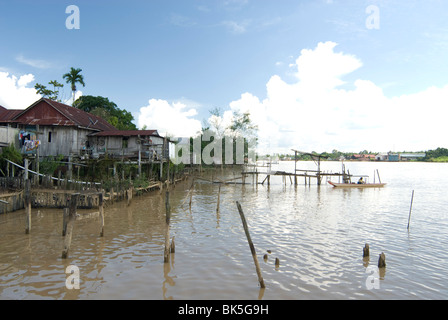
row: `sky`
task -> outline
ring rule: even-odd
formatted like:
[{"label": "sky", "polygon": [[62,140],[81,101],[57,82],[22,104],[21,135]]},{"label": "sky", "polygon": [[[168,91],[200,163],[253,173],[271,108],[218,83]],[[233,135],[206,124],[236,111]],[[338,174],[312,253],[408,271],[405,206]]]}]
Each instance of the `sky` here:
[{"label": "sky", "polygon": [[[263,153],[292,153],[291,149],[320,152],[336,150],[350,152],[422,151],[448,146],[445,115],[448,102],[448,1],[440,0],[185,0],[105,0],[85,1],[41,0],[0,0],[0,105],[12,109],[24,109],[40,98],[33,87],[37,83],[46,84],[53,79],[65,84],[63,101],[71,105],[71,90],[61,76],[72,68],[81,68],[86,86],[78,85],[76,96],[89,95],[105,97],[132,113],[139,128],[157,129],[159,133],[177,137],[193,136],[207,124],[213,109],[221,110],[224,125],[229,126],[233,112],[249,112],[251,120],[258,126],[258,152]],[[78,11],[67,10],[74,5]]]}]

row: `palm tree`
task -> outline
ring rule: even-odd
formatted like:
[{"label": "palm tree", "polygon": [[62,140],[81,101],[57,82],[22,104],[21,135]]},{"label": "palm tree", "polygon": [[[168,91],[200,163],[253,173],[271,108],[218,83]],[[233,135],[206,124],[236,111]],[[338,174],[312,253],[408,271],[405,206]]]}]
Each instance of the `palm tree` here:
[{"label": "palm tree", "polygon": [[71,68],[70,72],[63,75],[63,77],[66,81],[67,83],[71,85],[71,87],[73,94],[73,98],[72,105],[75,100],[76,84],[77,83],[79,83],[85,86],[84,79],[82,75],[80,74],[82,70],[83,69],[78,68],[76,69],[72,67]]}]

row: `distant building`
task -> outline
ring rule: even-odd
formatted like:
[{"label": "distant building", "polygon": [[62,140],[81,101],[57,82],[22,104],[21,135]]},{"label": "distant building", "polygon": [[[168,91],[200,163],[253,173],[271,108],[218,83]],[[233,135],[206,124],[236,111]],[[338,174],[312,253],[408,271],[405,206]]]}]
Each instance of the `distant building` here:
[{"label": "distant building", "polygon": [[403,161],[420,160],[426,156],[426,153],[401,153],[400,156],[400,160]]},{"label": "distant building", "polygon": [[390,161],[395,162],[400,160],[400,155],[397,153],[388,153],[388,159],[386,160]]},{"label": "distant building", "polygon": [[380,153],[376,155],[375,158],[376,161],[384,161],[388,160],[388,154],[386,153]]},{"label": "distant building", "polygon": [[368,161],[375,160],[375,158],[376,156],[372,154],[354,154],[352,157],[353,160],[364,161]]}]

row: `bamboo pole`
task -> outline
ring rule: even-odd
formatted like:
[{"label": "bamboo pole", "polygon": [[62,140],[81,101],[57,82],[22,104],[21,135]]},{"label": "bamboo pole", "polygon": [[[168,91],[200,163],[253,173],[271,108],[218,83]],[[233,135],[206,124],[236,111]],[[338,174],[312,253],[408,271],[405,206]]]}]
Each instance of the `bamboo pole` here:
[{"label": "bamboo pole", "polygon": [[244,214],[240,204],[237,200],[236,202],[237,206],[243,225],[244,230],[248,241],[249,245],[253,258],[258,278],[261,288],[265,288],[264,280],[263,279],[261,273],[260,268],[256,254],[255,248],[252,242]]},{"label": "bamboo pole", "polygon": [[71,241],[72,237],[74,223],[76,219],[77,204],[79,196],[79,193],[75,194],[72,194],[70,199],[69,206],[69,217],[67,225],[67,232],[65,238],[64,244],[64,248],[62,254],[62,258],[64,259],[68,258],[68,253],[71,245]]},{"label": "bamboo pole", "polygon": [[166,220],[165,239],[165,243],[164,258],[164,262],[167,263],[169,262],[170,248],[170,226],[171,210],[169,202],[169,191],[166,191],[165,205],[166,207]]},{"label": "bamboo pole", "polygon": [[413,189],[412,194],[410,208],[409,214],[408,221],[407,229],[409,229],[410,225],[410,221],[412,208],[414,195],[414,191]]}]

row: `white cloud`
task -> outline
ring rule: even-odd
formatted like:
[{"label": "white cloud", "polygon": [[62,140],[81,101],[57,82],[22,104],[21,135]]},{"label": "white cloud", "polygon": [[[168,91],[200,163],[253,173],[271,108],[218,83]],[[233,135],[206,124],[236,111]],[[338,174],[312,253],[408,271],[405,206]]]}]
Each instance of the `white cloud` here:
[{"label": "white cloud", "polygon": [[0,72],[0,104],[6,108],[11,109],[25,109],[41,97],[34,88],[29,86],[34,80],[34,75],[30,74],[23,75],[18,78],[15,76],[7,72]]},{"label": "white cloud", "polygon": [[27,58],[20,54],[16,57],[16,61],[18,61],[19,62],[35,68],[42,69],[47,69],[52,67],[52,63],[49,62],[44,60],[32,59]]},{"label": "white cloud", "polygon": [[[226,128],[230,123],[233,112],[249,112],[252,120],[258,127],[259,153],[291,153],[291,149],[322,152],[336,150],[356,152],[366,150],[382,152],[391,150],[402,151],[419,151],[448,146],[445,130],[445,111],[448,98],[448,84],[440,88],[434,87],[412,94],[394,97],[385,96],[381,87],[368,79],[357,79],[348,83],[344,76],[352,74],[362,67],[362,61],[353,55],[335,51],[336,43],[332,42],[319,43],[314,49],[303,49],[295,64],[295,80],[290,84],[277,75],[272,76],[266,84],[266,98],[262,99],[248,92],[242,94],[240,98],[229,103],[229,108],[223,112],[221,126]],[[197,114],[196,109],[191,102],[185,101],[173,103],[163,100],[150,99],[147,106],[141,108],[138,117],[138,127],[145,125],[150,129],[157,129],[160,133],[180,137],[194,136],[202,127],[200,121],[194,118]],[[209,123],[221,119],[209,117]]]},{"label": "white cloud", "polygon": [[230,21],[223,21],[222,24],[229,29],[232,33],[237,34],[241,34],[245,33],[250,22],[247,20],[246,20],[242,22]]},{"label": "white cloud", "polygon": [[200,121],[193,118],[197,113],[196,109],[188,106],[182,102],[169,103],[168,101],[159,99],[150,99],[147,106],[140,108],[140,112],[138,116],[137,123],[138,127],[141,128],[146,125],[148,129],[154,129],[158,130],[159,134],[163,135],[167,134],[176,137],[186,137],[195,136],[202,128]]},{"label": "white cloud", "polygon": [[331,42],[319,43],[314,50],[303,50],[297,60],[297,82],[287,83],[275,74],[266,84],[267,96],[263,101],[249,93],[242,94],[240,99],[229,104],[231,111],[250,112],[252,120],[259,128],[259,153],[290,152],[294,148],[306,151],[330,151],[334,149],[357,152],[365,149],[375,151],[388,151],[393,149],[415,151],[447,146],[443,114],[448,100],[448,85],[442,88],[431,88],[411,95],[389,98],[384,95],[382,89],[371,81],[359,79],[350,84],[354,89],[345,89],[340,86],[345,83],[341,77],[357,70],[362,66],[362,62],[354,56],[334,51],[337,43]]},{"label": "white cloud", "polygon": [[[67,99],[62,102],[65,104],[71,106],[73,102],[73,92],[70,92],[70,98]],[[83,92],[81,90],[77,90],[76,92],[75,90],[75,99],[74,99],[75,101],[82,96],[83,96]]]}]

